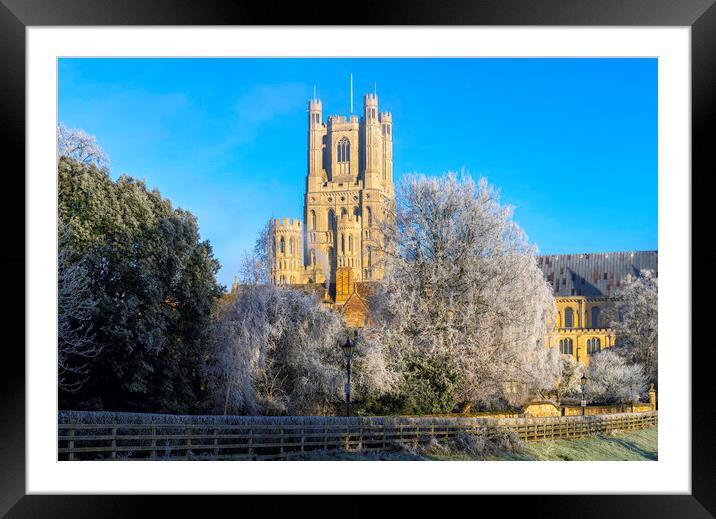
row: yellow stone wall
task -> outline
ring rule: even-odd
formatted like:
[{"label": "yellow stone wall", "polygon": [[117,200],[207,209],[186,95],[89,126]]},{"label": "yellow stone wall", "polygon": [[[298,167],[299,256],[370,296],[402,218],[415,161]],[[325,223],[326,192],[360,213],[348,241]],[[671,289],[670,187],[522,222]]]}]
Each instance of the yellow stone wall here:
[{"label": "yellow stone wall", "polygon": [[[613,330],[605,325],[606,314],[611,304],[608,298],[602,297],[569,296],[555,298],[557,313],[555,327],[547,336],[545,340],[546,346],[559,348],[561,340],[572,339],[572,356],[587,367],[592,354],[588,352],[588,341],[592,339],[599,339],[600,351],[614,346],[616,338]],[[592,323],[592,310],[596,306],[600,311],[600,322]],[[566,312],[570,309],[573,313],[572,327],[567,327]]]},{"label": "yellow stone wall", "polygon": [[553,403],[543,402],[538,403],[530,403],[524,407],[524,412],[526,416],[531,417],[560,416],[561,416],[561,409]]},{"label": "yellow stone wall", "polygon": [[[617,405],[595,405],[597,406],[587,405],[585,408],[585,415],[595,415],[621,413],[632,412],[643,412],[652,411],[656,409],[655,407],[648,403],[638,402],[640,403]],[[581,406],[564,406],[564,416],[574,416],[583,414]]]}]

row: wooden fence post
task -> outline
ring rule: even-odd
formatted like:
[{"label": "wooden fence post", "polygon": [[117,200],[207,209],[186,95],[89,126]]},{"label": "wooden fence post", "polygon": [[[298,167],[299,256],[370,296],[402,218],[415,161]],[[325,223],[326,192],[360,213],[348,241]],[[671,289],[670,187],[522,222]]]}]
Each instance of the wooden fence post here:
[{"label": "wooden fence post", "polygon": [[253,428],[249,426],[248,431],[248,454],[250,460],[253,456]]},{"label": "wooden fence post", "polygon": [[186,444],[188,448],[186,450],[185,457],[190,460],[191,455],[191,451],[190,447],[192,446],[192,441],[191,437],[192,433],[192,429],[187,427],[186,431],[186,435],[190,437],[187,438],[187,444]]},{"label": "wooden fence post", "polygon": [[152,435],[151,444],[152,449],[150,452],[150,457],[151,459],[155,459],[157,455],[156,448],[156,427],[152,427],[150,431],[151,437]]},{"label": "wooden fence post", "polygon": [[116,450],[116,438],[117,428],[115,427],[116,428],[112,428],[111,453],[111,459],[116,459],[117,455]]},{"label": "wooden fence post", "polygon": [[74,445],[74,441],[73,439],[75,435],[74,425],[71,425],[69,431],[69,435],[70,439],[68,442],[69,453],[68,454],[68,460],[72,461],[73,459],[74,461],[74,451],[73,453]]}]

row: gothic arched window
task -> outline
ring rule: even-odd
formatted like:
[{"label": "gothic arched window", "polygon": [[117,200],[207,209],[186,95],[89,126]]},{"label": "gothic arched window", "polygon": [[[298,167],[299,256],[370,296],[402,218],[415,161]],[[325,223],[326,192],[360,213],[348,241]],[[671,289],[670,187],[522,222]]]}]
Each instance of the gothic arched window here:
[{"label": "gothic arched window", "polygon": [[350,233],[348,236],[348,249],[349,253],[352,252],[352,239]]},{"label": "gothic arched window", "polygon": [[346,175],[350,175],[350,143],[348,139],[344,137],[339,141],[337,145],[336,154],[338,166],[338,174]]},{"label": "gothic arched window", "polygon": [[292,237],[290,238],[289,239],[289,255],[293,255],[294,249],[294,238]]},{"label": "gothic arched window", "polygon": [[341,217],[343,217],[347,215],[347,210],[345,207],[341,209]]},{"label": "gothic arched window", "polygon": [[329,209],[328,216],[328,224],[329,230],[335,232],[336,228],[336,220],[335,213],[333,209]]},{"label": "gothic arched window", "polygon": [[574,327],[574,313],[572,308],[566,308],[564,312],[564,327],[566,328],[570,328]]},{"label": "gothic arched window", "polygon": [[285,254],[285,242],[284,237],[281,237],[280,242],[280,252],[281,254]]},{"label": "gothic arched window", "polygon": [[372,211],[370,207],[368,207],[367,210],[367,222],[368,226],[371,226],[372,224]]},{"label": "gothic arched window", "polygon": [[592,338],[587,341],[587,352],[588,354],[592,354],[599,353],[601,350],[601,342],[599,338]]},{"label": "gothic arched window", "polygon": [[350,162],[350,143],[348,139],[344,137],[338,142],[337,147],[337,162],[341,163],[346,162]]},{"label": "gothic arched window", "polygon": [[600,326],[600,315],[601,311],[600,308],[595,306],[591,310],[591,322],[592,328],[599,328]]},{"label": "gothic arched window", "polygon": [[311,229],[314,230],[316,229],[316,215],[314,210],[311,210],[310,213],[310,221]]},{"label": "gothic arched window", "polygon": [[562,339],[559,341],[560,353],[563,354],[567,354],[572,355],[573,353],[573,340],[568,338],[566,339]]}]

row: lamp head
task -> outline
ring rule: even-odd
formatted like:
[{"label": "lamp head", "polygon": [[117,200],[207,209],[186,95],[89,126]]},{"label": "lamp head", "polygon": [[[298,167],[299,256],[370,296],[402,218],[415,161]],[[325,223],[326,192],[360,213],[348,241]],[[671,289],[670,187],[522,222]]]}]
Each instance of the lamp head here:
[{"label": "lamp head", "polygon": [[352,358],[353,351],[355,347],[355,344],[351,339],[350,333],[345,342],[341,347],[342,347],[345,358],[349,360]]}]

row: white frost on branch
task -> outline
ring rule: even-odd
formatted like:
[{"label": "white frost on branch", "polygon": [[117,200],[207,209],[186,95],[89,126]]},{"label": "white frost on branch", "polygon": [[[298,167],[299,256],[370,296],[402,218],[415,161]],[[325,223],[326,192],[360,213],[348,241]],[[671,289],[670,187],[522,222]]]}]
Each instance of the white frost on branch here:
[{"label": "white frost on branch", "polygon": [[[345,371],[343,355],[339,345],[345,338],[345,330],[339,315],[322,307],[314,295],[295,289],[270,285],[245,285],[240,287],[235,299],[221,308],[213,327],[206,371],[209,388],[215,407],[225,414],[237,413],[260,414],[323,414],[342,399]],[[365,361],[368,371],[380,371],[380,366],[368,355]],[[361,383],[372,386],[369,373],[361,376]]]},{"label": "white frost on branch", "polygon": [[514,382],[526,385],[534,391],[553,389],[559,374],[557,359],[542,345],[545,332],[553,321],[555,307],[551,290],[536,262],[536,249],[528,243],[525,233],[512,221],[512,209],[499,204],[498,192],[482,178],[477,184],[467,175],[432,178],[419,175],[405,176],[397,188],[395,212],[387,218],[384,229],[385,277],[376,298],[380,340],[398,364],[407,356],[418,355],[449,366],[460,377],[455,396],[456,400],[489,404],[502,396],[505,385]]},{"label": "white frost on branch", "polygon": [[647,383],[642,364],[630,362],[613,349],[601,351],[591,357],[587,375],[587,384],[585,388],[586,395],[589,400],[605,403],[626,403],[639,401],[640,397],[645,396],[647,389]]},{"label": "white frost on branch", "polygon": [[90,135],[79,129],[69,128],[60,122],[57,129],[57,152],[58,158],[62,157],[66,157],[88,165],[92,164],[101,169],[106,169],[108,166],[108,160],[107,156],[100,146],[97,144],[95,136]]},{"label": "white frost on branch", "polygon": [[651,383],[657,384],[658,366],[658,279],[652,270],[643,270],[638,277],[627,275],[622,288],[615,293],[617,315],[613,319],[613,325],[618,341],[618,351],[632,362],[642,364]]},{"label": "white frost on branch", "polygon": [[64,391],[73,392],[79,390],[87,379],[91,360],[101,353],[101,348],[96,344],[92,326],[92,318],[97,302],[92,293],[87,269],[81,260],[74,260],[68,242],[68,231],[66,230],[59,235],[58,272],[58,372],[59,388]]}]

